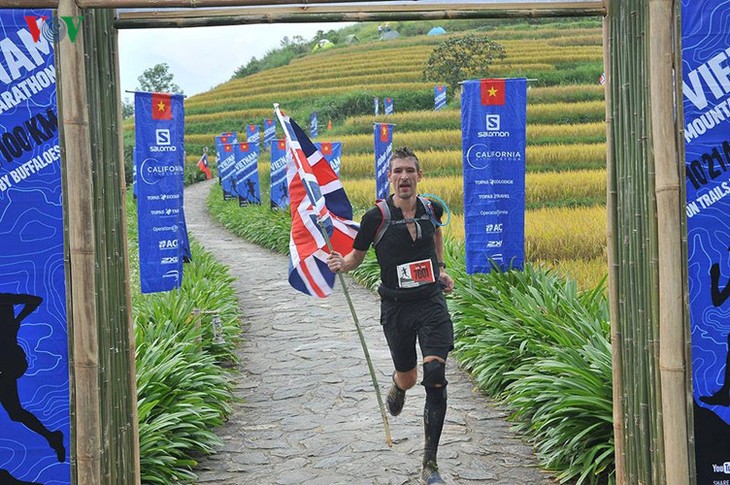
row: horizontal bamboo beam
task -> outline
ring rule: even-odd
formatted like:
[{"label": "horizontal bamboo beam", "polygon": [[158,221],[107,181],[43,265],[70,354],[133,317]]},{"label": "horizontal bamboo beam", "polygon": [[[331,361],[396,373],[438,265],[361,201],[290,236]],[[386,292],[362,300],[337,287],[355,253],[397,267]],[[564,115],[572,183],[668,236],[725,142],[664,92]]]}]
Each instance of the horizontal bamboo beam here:
[{"label": "horizontal bamboo beam", "polygon": [[250,9],[245,13],[227,16],[201,17],[174,17],[158,16],[154,18],[131,18],[124,16],[115,21],[114,26],[119,29],[170,28],[178,28],[254,24],[281,23],[372,22],[380,21],[476,19],[497,18],[580,17],[598,17],[605,16],[605,9],[601,6],[585,10],[497,10],[474,8],[467,10],[444,9],[442,4],[437,10],[421,10],[417,9],[397,10],[393,9],[374,11],[369,6],[367,11],[340,11],[342,7],[334,7],[327,9],[319,6],[317,11],[306,10],[296,13],[290,8]]}]

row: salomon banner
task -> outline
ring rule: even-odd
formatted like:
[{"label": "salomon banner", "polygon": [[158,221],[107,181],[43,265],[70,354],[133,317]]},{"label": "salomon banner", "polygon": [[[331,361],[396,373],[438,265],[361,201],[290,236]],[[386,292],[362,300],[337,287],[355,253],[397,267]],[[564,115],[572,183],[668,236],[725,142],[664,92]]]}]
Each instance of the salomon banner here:
[{"label": "salomon banner", "polygon": [[434,110],[438,110],[442,109],[446,107],[446,86],[438,85],[434,87]]},{"label": "salomon banner", "polygon": [[271,143],[275,141],[276,131],[276,125],[273,119],[264,119],[263,124],[264,128],[263,137],[264,150],[270,150]]},{"label": "salomon banner", "polygon": [[386,199],[389,194],[389,186],[388,173],[390,160],[393,150],[393,124],[381,123],[374,123],[374,148],[375,162],[376,200]]},{"label": "salomon banner", "polygon": [[691,336],[697,485],[711,485],[730,482],[730,357],[728,346],[730,339],[730,173],[730,18],[730,0],[682,0],[682,57],[686,187],[686,208],[688,239],[688,277],[690,325]]},{"label": "salomon banner", "polygon": [[341,142],[317,142],[314,144],[328,162],[338,177],[340,173],[341,156],[342,152],[342,146]]},{"label": "salomon banner", "polygon": [[310,122],[310,138],[316,138],[318,135],[318,119],[317,112],[313,112],[311,113]]},{"label": "salomon banner", "polygon": [[524,264],[525,161],[527,84],[525,78],[515,79],[485,79],[464,81],[462,93],[462,142],[464,197],[464,217],[467,273],[487,273],[495,265],[504,271],[510,268],[522,269]]},{"label": "salomon banner", "polygon": [[391,97],[387,97],[385,98],[384,99],[384,114],[386,115],[390,115],[394,114],[394,107],[393,98]]},{"label": "salomon banner", "polygon": [[280,139],[271,144],[270,194],[270,199],[271,207],[283,209],[287,208],[289,204],[289,199],[286,169],[287,158],[286,139]]},{"label": "salomon banner", "polygon": [[234,193],[238,195],[239,204],[242,206],[250,204],[261,204],[260,195],[258,168],[259,147],[258,143],[244,143],[234,144],[233,149],[235,157],[235,163],[233,171],[234,189]]},{"label": "salomon banner", "polygon": [[227,200],[234,198],[236,194],[234,190],[233,173],[235,162],[232,145],[236,142],[236,136],[232,134],[224,134],[215,138],[217,163],[219,177],[223,193],[224,199]]},{"label": "salomon banner", "polygon": [[246,130],[247,139],[246,142],[250,144],[256,144],[258,148],[260,141],[260,135],[259,126],[255,124],[248,124]]},{"label": "salomon banner", "polygon": [[53,17],[51,10],[0,10],[0,120],[0,238],[3,248],[0,257],[0,402],[4,411],[0,413],[0,483],[71,484],[70,449],[70,407],[65,275],[64,268],[64,235],[61,167],[56,100],[56,78],[53,39],[41,34]]},{"label": "salomon banner", "polygon": [[135,133],[138,182],[138,230],[141,292],[146,293],[168,291],[181,286],[183,258],[181,241],[187,241],[183,220],[184,150],[184,117],[183,96],[174,94],[136,92],[135,97]]}]

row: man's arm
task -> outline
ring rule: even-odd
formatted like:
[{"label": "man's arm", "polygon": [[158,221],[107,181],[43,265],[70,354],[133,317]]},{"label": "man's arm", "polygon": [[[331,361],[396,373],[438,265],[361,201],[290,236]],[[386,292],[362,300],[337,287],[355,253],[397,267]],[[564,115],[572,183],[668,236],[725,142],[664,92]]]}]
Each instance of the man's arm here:
[{"label": "man's arm", "polygon": [[338,271],[346,272],[357,268],[363,261],[367,252],[365,251],[354,249],[344,257],[339,252],[333,251],[329,254],[326,262],[329,268],[332,272],[340,272]]}]

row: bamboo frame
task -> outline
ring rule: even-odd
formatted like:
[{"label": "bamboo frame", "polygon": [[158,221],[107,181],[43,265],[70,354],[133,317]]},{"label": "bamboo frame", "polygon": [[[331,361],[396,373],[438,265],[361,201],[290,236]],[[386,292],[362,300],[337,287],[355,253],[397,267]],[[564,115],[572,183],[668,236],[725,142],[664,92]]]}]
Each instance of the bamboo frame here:
[{"label": "bamboo frame", "polygon": [[662,413],[667,485],[684,485],[689,483],[689,454],[687,436],[685,377],[686,367],[685,363],[683,306],[684,302],[682,273],[680,180],[676,144],[669,142],[677,137],[673,117],[674,100],[673,73],[674,61],[672,31],[667,27],[672,25],[672,0],[649,0],[649,27],[650,60],[652,74],[650,81],[652,108],[652,135],[656,174],[656,190],[659,251],[659,282],[660,342],[659,365],[662,396]]},{"label": "bamboo frame", "polygon": [[[96,297],[98,285],[95,272],[96,262],[96,253],[92,182],[93,175],[88,113],[87,108],[86,73],[84,61],[84,40],[80,35],[74,43],[68,42],[59,43],[57,64],[60,72],[59,108],[63,129],[63,159],[66,165],[66,185],[63,196],[68,205],[68,246],[69,260],[67,276],[70,291],[69,318],[72,322],[71,350],[73,355],[72,368],[72,392],[74,399],[75,423],[73,441],[75,449],[75,470],[78,484],[102,484],[100,462],[101,444],[101,423],[98,344],[98,311]],[[72,0],[59,0],[58,15],[76,16],[80,13]]]},{"label": "bamboo frame", "polygon": [[291,8],[279,9],[275,8],[265,9],[253,8],[237,15],[225,16],[197,17],[157,16],[153,18],[145,17],[130,17],[125,14],[113,24],[119,29],[162,28],[178,28],[277,23],[297,23],[368,22],[406,20],[453,20],[460,19],[566,17],[602,16],[606,11],[601,7],[585,11],[573,10],[529,10],[494,10],[481,9],[463,10],[420,10],[412,9],[400,10],[383,8],[379,11],[353,11],[339,12],[335,6],[331,9],[321,8],[314,12],[304,11],[296,14]]}]

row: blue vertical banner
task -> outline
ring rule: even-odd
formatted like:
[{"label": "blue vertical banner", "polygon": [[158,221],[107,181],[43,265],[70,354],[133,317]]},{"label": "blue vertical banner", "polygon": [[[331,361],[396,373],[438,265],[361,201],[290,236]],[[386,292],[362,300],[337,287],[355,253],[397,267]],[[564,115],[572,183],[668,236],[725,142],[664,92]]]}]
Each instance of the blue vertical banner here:
[{"label": "blue vertical banner", "polygon": [[313,112],[311,113],[310,122],[310,137],[315,139],[318,135],[318,119],[317,112]]},{"label": "blue vertical banner", "polygon": [[260,149],[258,143],[251,143],[243,142],[233,146],[235,160],[233,180],[235,181],[234,192],[238,197],[240,205],[257,204],[261,204],[260,193],[260,188],[258,172],[258,160]]},{"label": "blue vertical banner", "polygon": [[270,204],[272,208],[286,209],[289,204],[289,199],[286,168],[287,158],[286,139],[280,139],[271,144],[270,190]]},{"label": "blue vertical banner", "polygon": [[486,79],[465,81],[462,86],[462,139],[464,212],[466,268],[468,274],[489,272],[494,264],[504,271],[510,268],[522,269],[524,265],[525,160],[527,83],[525,78],[512,79]]},{"label": "blue vertical banner", "polygon": [[233,144],[236,143],[236,137],[229,134],[224,134],[215,138],[217,162],[219,178],[223,193],[224,199],[228,200],[237,196],[234,190],[233,171],[235,163],[235,159],[233,151]]},{"label": "blue vertical banner", "polygon": [[379,115],[379,98],[375,97],[374,100],[374,115],[377,116]]},{"label": "blue vertical banner", "polygon": [[384,99],[384,114],[386,115],[390,115],[394,114],[394,105],[393,98],[391,97],[387,97],[385,98]]},{"label": "blue vertical banner", "polygon": [[376,196],[376,200],[384,199],[388,197],[389,193],[389,183],[388,176],[389,164],[393,149],[393,124],[383,123],[374,123],[374,144],[375,166]]},{"label": "blue vertical banner", "polygon": [[182,283],[182,245],[187,239],[182,221],[184,173],[184,117],[183,96],[174,94],[136,92],[135,97],[135,146],[138,177],[138,230],[141,292],[146,293],[168,291],[179,287]]},{"label": "blue vertical banner", "polygon": [[276,133],[276,125],[273,119],[264,119],[263,124],[264,128],[263,135],[263,142],[264,150],[270,150],[271,143],[275,141]]},{"label": "blue vertical banner", "polygon": [[314,144],[328,162],[338,177],[340,174],[340,170],[342,150],[342,142],[317,142]]},{"label": "blue vertical banner", "polygon": [[730,19],[730,0],[681,0],[683,109],[684,113],[687,237],[688,245],[688,280],[694,408],[694,423],[697,485],[726,483],[730,477],[730,355],[728,346],[730,341],[730,156]]},{"label": "blue vertical banner", "polygon": [[23,9],[19,10],[0,10],[0,44],[3,54],[0,58],[0,237],[2,248],[0,255],[0,400],[3,410],[0,414],[0,481],[4,483],[70,484],[70,406],[64,248],[61,154],[59,143],[54,45],[41,35],[35,41],[32,34],[53,18],[52,10]]},{"label": "blue vertical banner", "polygon": [[246,127],[246,142],[250,144],[254,144],[259,145],[260,141],[260,136],[259,125],[255,124],[248,124]]},{"label": "blue vertical banner", "polygon": [[440,84],[435,86],[434,87],[434,110],[440,110],[446,107],[446,86]]}]

